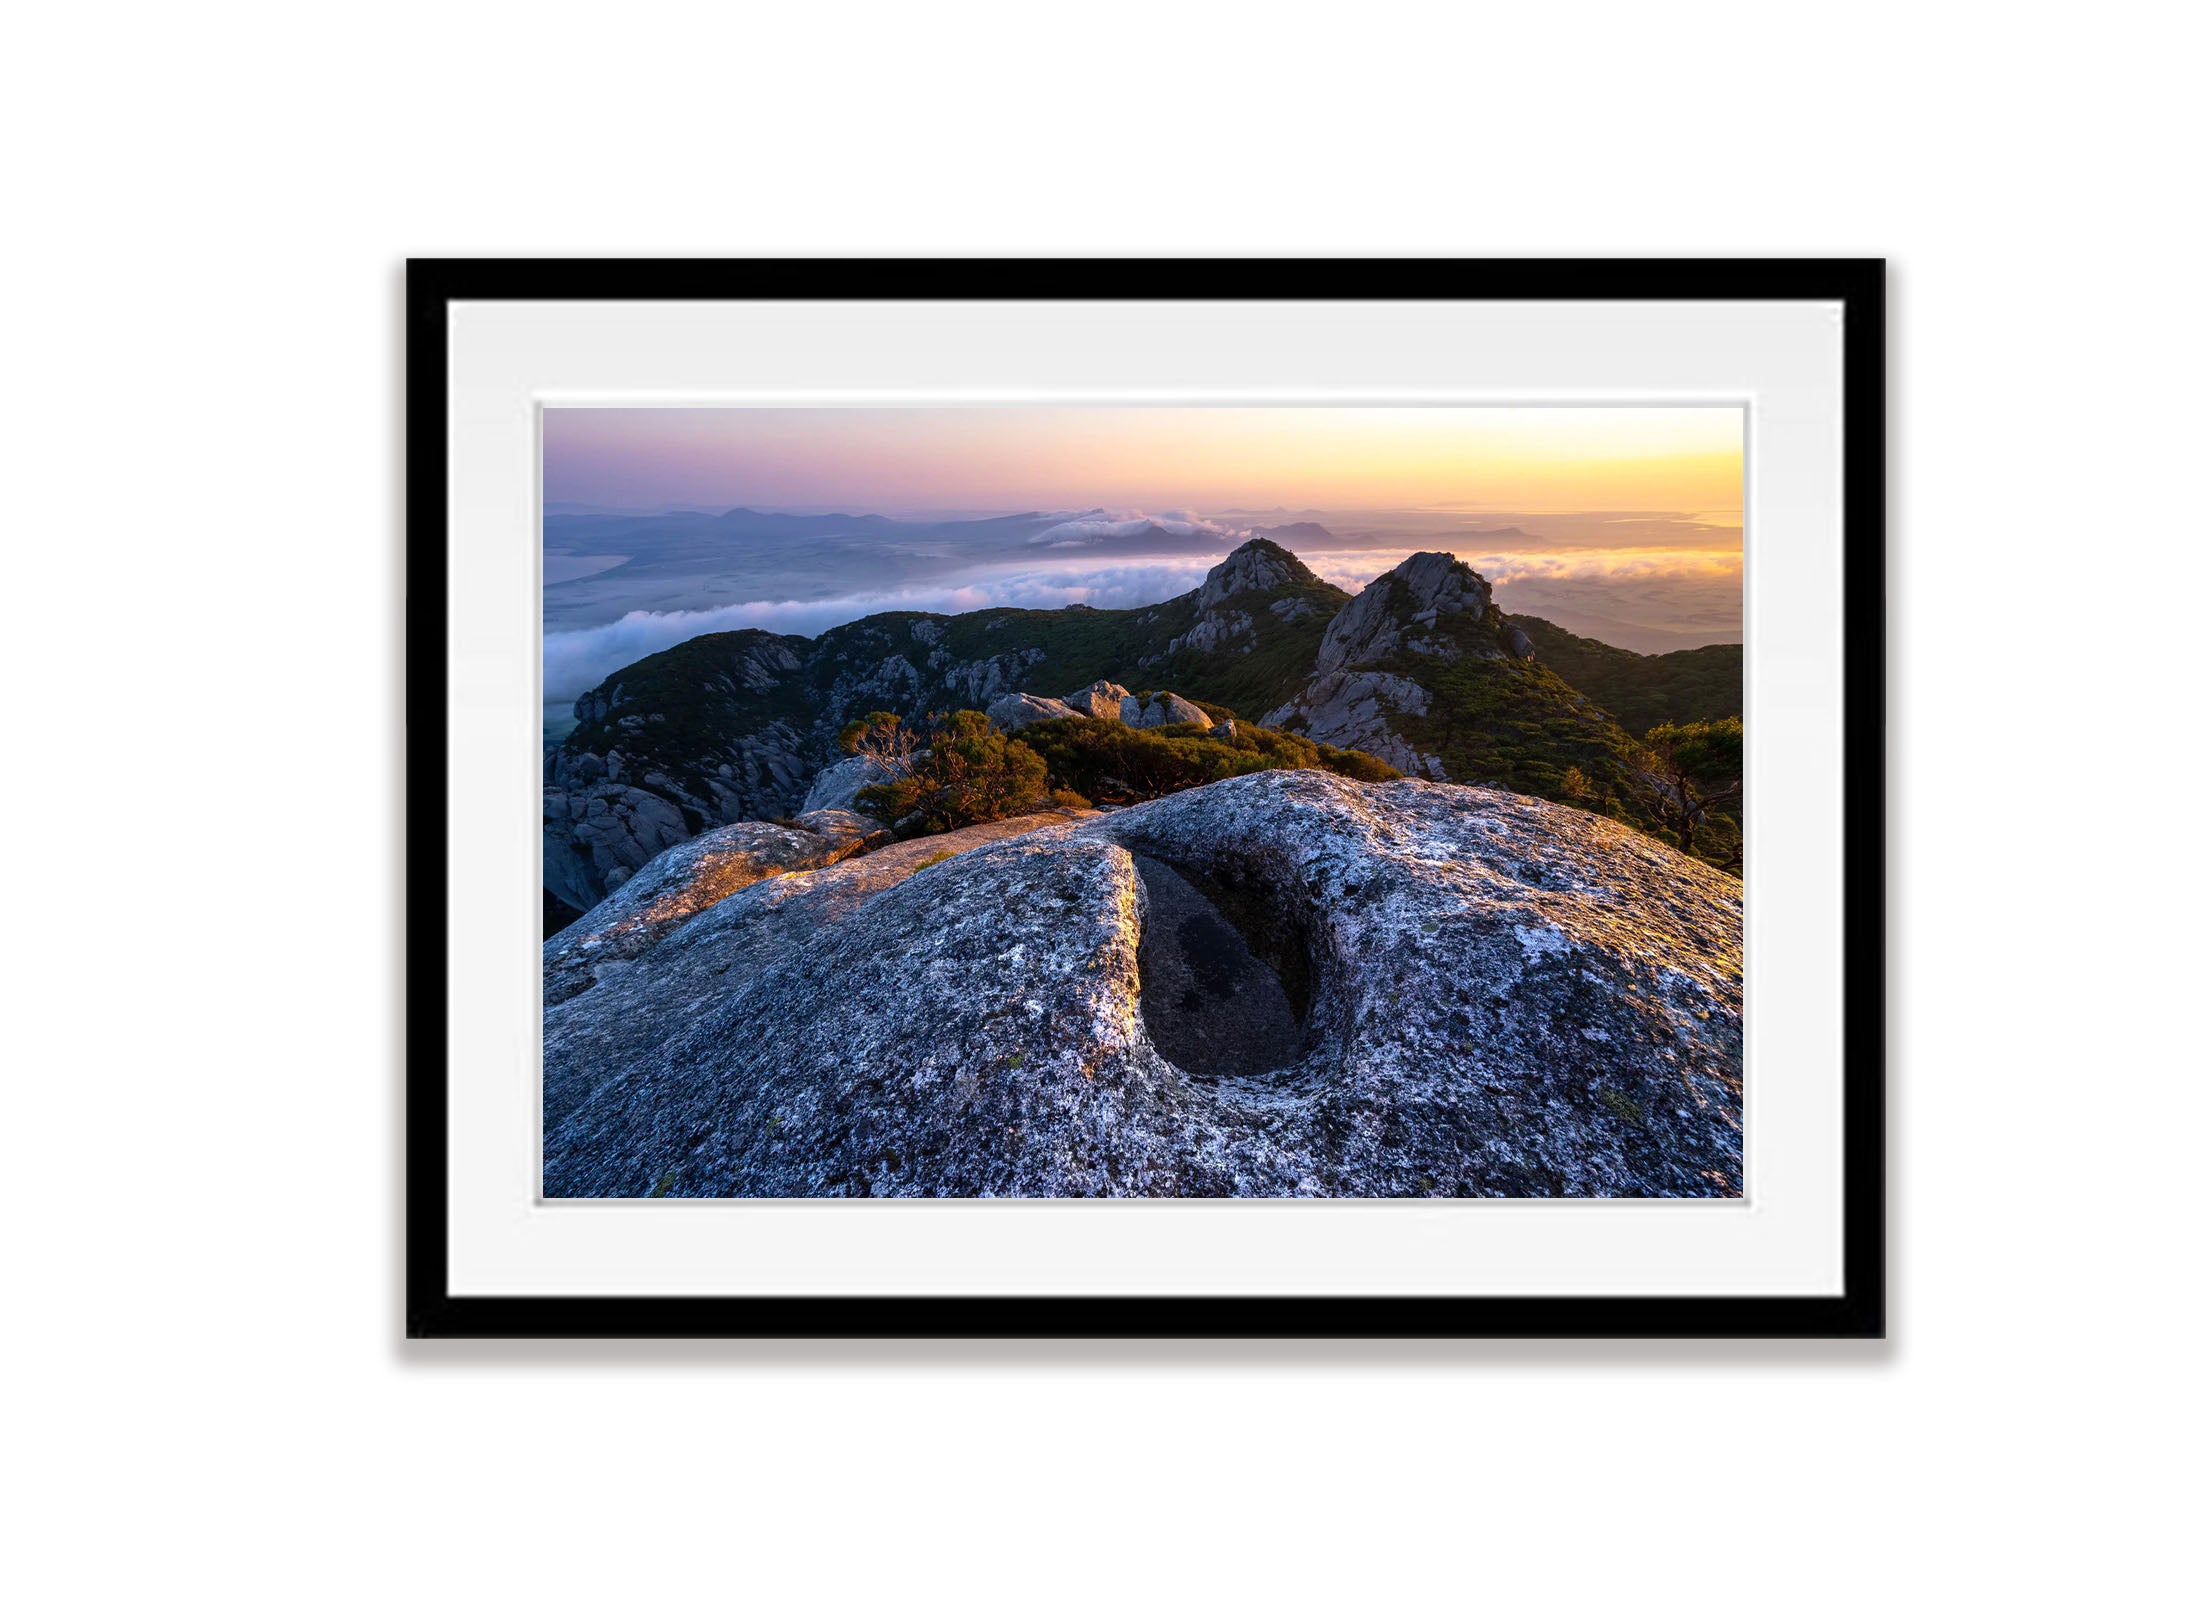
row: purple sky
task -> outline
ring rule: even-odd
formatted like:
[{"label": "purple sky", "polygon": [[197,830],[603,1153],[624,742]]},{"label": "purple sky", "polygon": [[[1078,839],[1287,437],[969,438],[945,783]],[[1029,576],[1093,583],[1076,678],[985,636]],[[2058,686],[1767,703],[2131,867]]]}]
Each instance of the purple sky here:
[{"label": "purple sky", "polygon": [[1495,507],[1524,512],[1647,510],[1731,514],[1741,506],[1742,413],[1738,408],[1630,407],[1026,407],[787,408],[548,408],[544,415],[544,487],[547,501],[636,508],[683,504],[862,509],[882,511],[1063,509],[1099,505],[1167,505],[1214,511],[1237,506]]}]

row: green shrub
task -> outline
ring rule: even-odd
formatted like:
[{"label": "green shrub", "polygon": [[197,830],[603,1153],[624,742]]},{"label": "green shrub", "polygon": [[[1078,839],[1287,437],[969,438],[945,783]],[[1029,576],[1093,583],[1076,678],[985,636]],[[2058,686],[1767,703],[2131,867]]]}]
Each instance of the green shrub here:
[{"label": "green shrub", "polygon": [[1403,776],[1393,766],[1368,753],[1321,744],[1317,746],[1321,765],[1333,772],[1365,782],[1386,782],[1395,780]]},{"label": "green shrub", "polygon": [[936,719],[926,750],[905,776],[860,790],[855,797],[856,806],[907,833],[922,835],[944,832],[1042,809],[1050,803],[1046,764],[1025,745],[1005,738],[982,712],[964,709]]},{"label": "green shrub", "polygon": [[1740,714],[1742,707],[1742,647],[1738,644],[1711,645],[1653,655],[1643,655],[1575,634],[1540,617],[1515,615],[1510,619],[1529,635],[1538,662],[1614,716],[1624,729],[1639,740],[1657,723],[1707,721]]},{"label": "green shrub", "polygon": [[844,727],[838,739],[838,745],[844,756],[865,756],[896,771],[905,770],[917,749],[917,737],[897,713],[874,711]]},{"label": "green shrub", "polygon": [[1080,794],[1118,803],[1133,803],[1232,777],[1265,770],[1322,768],[1367,781],[1386,781],[1400,774],[1374,757],[1320,746],[1300,736],[1238,722],[1228,736],[1187,724],[1137,730],[1112,719],[1062,718],[1031,724],[1014,736],[1042,757],[1054,783]]},{"label": "green shrub", "polygon": [[1650,729],[1643,739],[1645,755],[1641,770],[1649,789],[1655,819],[1662,831],[1671,833],[1676,847],[1739,874],[1743,842],[1738,817],[1742,805],[1744,729],[1739,716],[1683,724],[1663,723]]}]

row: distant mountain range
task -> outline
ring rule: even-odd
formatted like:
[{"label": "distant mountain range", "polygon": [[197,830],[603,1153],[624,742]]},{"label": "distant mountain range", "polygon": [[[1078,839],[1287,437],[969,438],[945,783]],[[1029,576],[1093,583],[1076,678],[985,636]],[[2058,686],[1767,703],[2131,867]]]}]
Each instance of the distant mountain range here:
[{"label": "distant mountain range", "polygon": [[[614,672],[574,704],[577,726],[545,759],[545,888],[568,906],[585,910],[663,849],[726,823],[796,813],[844,723],[876,709],[912,716],[991,704],[1016,692],[1056,698],[1103,679],[1143,692],[1168,690],[1229,714],[1381,757],[1409,775],[1502,787],[1640,823],[1640,736],[1652,723],[1739,712],[1741,647],[1722,646],[1650,658],[1580,638],[1541,619],[1504,615],[1483,578],[1448,553],[1418,553],[1350,597],[1265,535],[1236,543],[1197,590],[1146,608],[877,613],[810,638],[751,630],[703,635]],[[806,539],[829,541],[839,527],[886,519],[798,517],[739,510],[699,521],[767,534],[797,520]],[[982,525],[1011,540],[1080,518],[1038,512]],[[1126,537],[1190,541],[1197,535],[1169,530],[1166,512]],[[661,561],[674,562],[679,529],[664,529]],[[586,531],[559,529],[570,546]],[[1305,523],[1277,528],[1307,538]]]},{"label": "distant mountain range", "polygon": [[[1303,520],[1278,525],[1253,527],[1250,536],[1267,538],[1294,551],[1344,551],[1368,549],[1392,549],[1426,541],[1426,534],[1405,535],[1389,530],[1335,531],[1319,521]],[[1455,530],[1449,542],[1471,550],[1520,550],[1548,546],[1549,540],[1510,525],[1496,529],[1466,528]]]}]

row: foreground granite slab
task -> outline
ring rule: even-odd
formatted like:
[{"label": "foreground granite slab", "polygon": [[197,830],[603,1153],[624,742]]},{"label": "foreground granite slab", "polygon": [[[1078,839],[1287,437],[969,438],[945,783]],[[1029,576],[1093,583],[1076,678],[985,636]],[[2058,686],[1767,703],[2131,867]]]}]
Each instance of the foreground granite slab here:
[{"label": "foreground granite slab", "polygon": [[[1740,1195],[1742,1187],[1741,884],[1609,820],[1492,790],[1410,781],[1371,786],[1321,772],[1269,772],[1231,780],[1108,815],[1079,813],[959,848],[923,839],[840,864],[763,880],[717,900],[571,998],[546,1006],[545,1183],[548,1195],[1315,1196]],[[1142,1016],[1138,957],[1145,916],[1133,853],[1167,863],[1211,894],[1305,1000],[1303,1057],[1259,1076],[1211,1077],[1181,1070],[1154,1046]]]}]

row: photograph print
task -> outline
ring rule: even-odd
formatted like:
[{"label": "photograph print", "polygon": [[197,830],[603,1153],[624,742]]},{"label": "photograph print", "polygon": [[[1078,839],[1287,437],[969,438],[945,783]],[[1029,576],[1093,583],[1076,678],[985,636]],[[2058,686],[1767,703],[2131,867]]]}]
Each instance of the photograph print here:
[{"label": "photograph print", "polygon": [[548,406],[541,412],[543,1192],[545,1199],[1737,1199],[1743,1196],[1743,410],[1740,406]]}]

